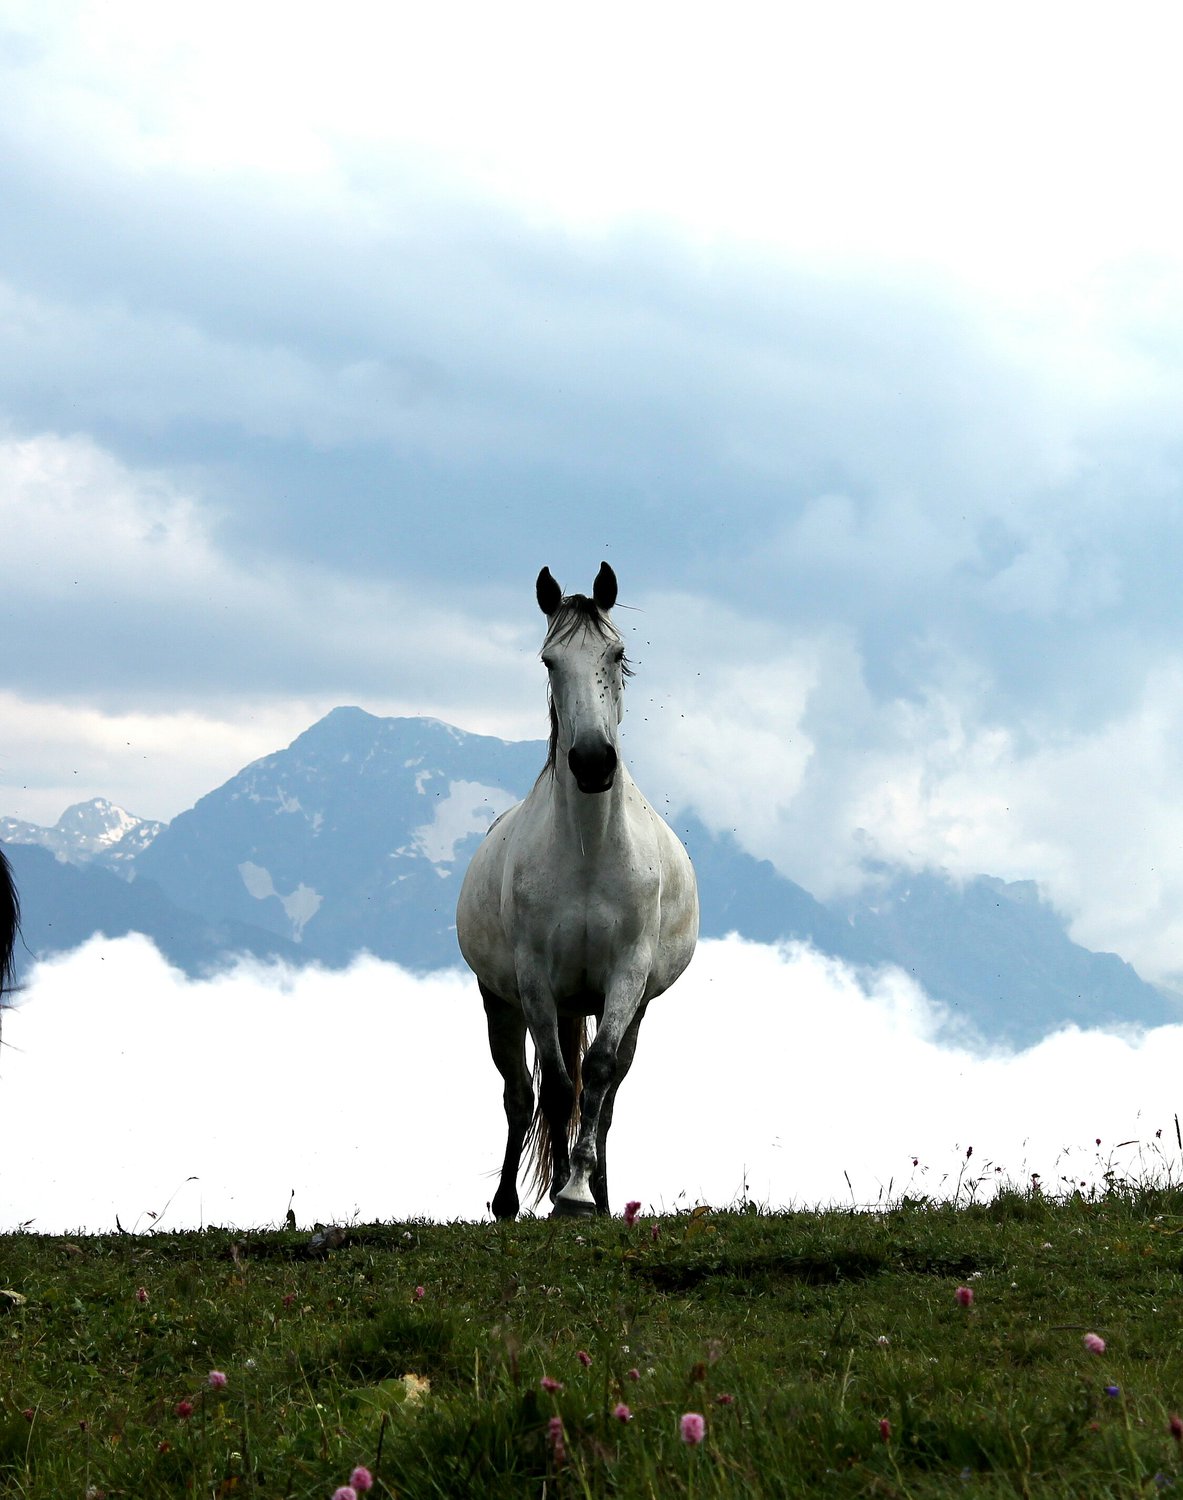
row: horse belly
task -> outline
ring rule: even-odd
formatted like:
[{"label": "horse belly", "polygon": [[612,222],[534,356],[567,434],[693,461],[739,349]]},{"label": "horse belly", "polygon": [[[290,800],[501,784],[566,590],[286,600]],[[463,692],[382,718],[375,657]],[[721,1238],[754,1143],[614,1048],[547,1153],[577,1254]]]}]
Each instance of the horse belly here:
[{"label": "horse belly", "polygon": [[[457,905],[456,927],[458,944],[463,958],[483,985],[510,1004],[518,1000],[514,951],[506,933],[502,908],[502,893],[505,865],[505,829],[494,828],[476,851],[466,871]],[[515,807],[503,819],[509,822]]]}]

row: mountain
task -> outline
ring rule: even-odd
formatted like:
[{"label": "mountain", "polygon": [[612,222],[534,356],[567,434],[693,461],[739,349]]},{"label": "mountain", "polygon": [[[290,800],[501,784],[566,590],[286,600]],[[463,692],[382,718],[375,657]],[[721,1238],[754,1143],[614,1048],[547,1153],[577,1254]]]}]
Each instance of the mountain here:
[{"label": "mountain", "polygon": [[379,719],[358,708],[338,708],[297,738],[289,748],[255,762],[173,821],[135,861],[138,875],[155,881],[176,904],[215,917],[251,923],[296,943],[306,958],[340,966],[362,949],[419,970],[458,963],[453,912],[463,871],[492,818],[521,798],[535,779],[546,756],[542,742],[514,743],[464,732],[433,719]]},{"label": "mountain", "polygon": [[160,822],[138,818],[102,797],[68,807],[54,826],[49,828],[12,818],[0,818],[0,842],[9,845],[15,844],[39,846],[48,850],[60,861],[80,866],[91,863],[120,871],[129,879],[136,859],[166,825]]},{"label": "mountain", "polygon": [[[37,952],[70,946],[93,932],[145,931],[190,974],[216,966],[230,949],[340,967],[362,950],[422,971],[458,963],[453,916],[463,870],[493,817],[527,793],[545,761],[543,741],[507,742],[422,718],[378,718],[358,708],[337,708],[287,747],[255,762],[166,826],[146,824],[100,802],[74,808],[40,839],[9,845]],[[944,874],[875,867],[859,897],[828,905],[692,816],[671,819],[692,855],[699,881],[704,937],[736,932],[752,940],[798,939],[855,967],[900,966],[948,1008],[955,1021],[989,1039],[1025,1044],[1065,1024],[1155,1024],[1180,1018],[1181,1010],[1114,955],[1093,953],[1070,941],[1062,919],[1029,882],[1008,883],[985,876],[959,883]],[[96,866],[101,860],[135,882],[128,884]]]},{"label": "mountain", "polygon": [[886,954],[959,1018],[978,1030],[1026,1046],[1070,1020],[1083,1027],[1165,1024],[1183,1019],[1180,1006],[1141,979],[1132,966],[1113,953],[1096,953],[1070,941],[1059,913],[1041,898],[1034,881],[1007,882],[984,875],[958,884],[945,873],[900,871],[881,865],[870,871],[872,883],[842,907],[851,931]]},{"label": "mountain", "polygon": [[99,932],[112,940],[136,931],[150,936],[167,960],[190,975],[203,975],[224,966],[234,954],[246,953],[258,958],[299,962],[301,956],[293,944],[248,924],[204,918],[175,905],[151,881],[137,881],[131,885],[106,869],[64,863],[46,849],[33,844],[13,844],[5,846],[20,896],[22,920],[16,951],[18,985],[26,978],[33,961],[77,947]]}]

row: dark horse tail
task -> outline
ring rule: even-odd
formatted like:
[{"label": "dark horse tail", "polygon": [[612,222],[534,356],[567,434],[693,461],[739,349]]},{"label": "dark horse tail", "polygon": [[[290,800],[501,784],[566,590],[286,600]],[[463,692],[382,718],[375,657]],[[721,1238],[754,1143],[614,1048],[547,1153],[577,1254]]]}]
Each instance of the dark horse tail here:
[{"label": "dark horse tail", "polygon": [[0,1004],[4,995],[13,989],[15,982],[15,942],[20,928],[20,908],[19,899],[9,863],[4,853],[0,849]]},{"label": "dark horse tail", "polygon": [[[540,1099],[541,1065],[536,1051],[534,1062],[533,1079],[536,1102],[534,1113],[525,1142],[527,1170],[527,1193],[533,1193],[533,1205],[537,1205],[551,1188],[553,1172],[553,1145],[550,1129],[541,1109]],[[571,1113],[566,1128],[568,1149],[573,1143],[578,1132],[582,1058],[588,1046],[588,1030],[586,1017],[560,1015],[558,1019],[559,1041],[564,1064],[574,1090]]]}]

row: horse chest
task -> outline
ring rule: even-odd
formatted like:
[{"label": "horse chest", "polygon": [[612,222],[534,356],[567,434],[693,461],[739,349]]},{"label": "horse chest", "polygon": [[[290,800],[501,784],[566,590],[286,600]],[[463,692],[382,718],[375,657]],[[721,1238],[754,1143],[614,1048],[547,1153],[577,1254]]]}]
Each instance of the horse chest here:
[{"label": "horse chest", "polygon": [[542,869],[519,890],[517,933],[544,967],[549,983],[555,994],[602,993],[624,960],[628,961],[637,949],[649,947],[654,935],[648,932],[656,903],[636,900],[634,892],[626,893],[616,881]]}]

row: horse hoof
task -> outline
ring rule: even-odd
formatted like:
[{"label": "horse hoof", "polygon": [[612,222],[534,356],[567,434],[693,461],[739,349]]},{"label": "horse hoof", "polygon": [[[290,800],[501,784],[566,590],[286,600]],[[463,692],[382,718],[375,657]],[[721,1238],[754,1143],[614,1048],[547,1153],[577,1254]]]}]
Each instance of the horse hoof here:
[{"label": "horse hoof", "polygon": [[584,1201],[559,1197],[555,1201],[551,1216],[553,1218],[583,1218],[593,1216],[597,1210],[594,1201]]}]

